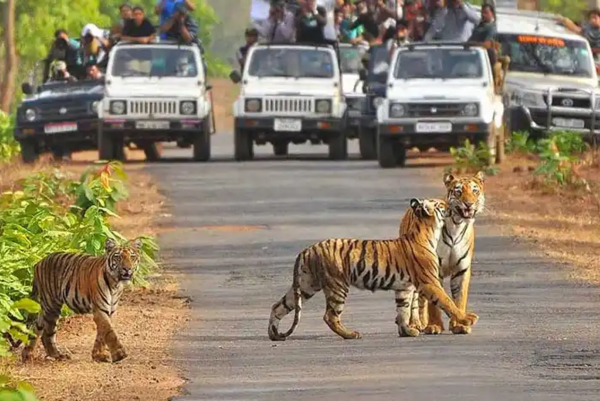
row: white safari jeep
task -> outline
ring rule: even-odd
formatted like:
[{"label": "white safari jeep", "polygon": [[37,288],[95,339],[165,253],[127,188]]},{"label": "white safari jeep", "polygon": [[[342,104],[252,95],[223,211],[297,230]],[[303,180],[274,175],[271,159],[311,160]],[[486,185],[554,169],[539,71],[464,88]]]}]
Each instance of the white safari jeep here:
[{"label": "white safari jeep", "polygon": [[363,58],[370,48],[367,46],[346,44],[340,42],[339,47],[340,62],[342,74],[342,83],[347,109],[347,118],[346,123],[347,129],[346,134],[348,139],[359,139],[362,112],[366,101],[366,96],[363,90],[363,82],[360,76],[360,72],[363,68]]},{"label": "white safari jeep", "polygon": [[181,146],[193,145],[193,158],[197,161],[208,161],[210,157],[210,138],[214,125],[210,95],[210,86],[207,82],[200,49],[195,45],[181,45],[175,42],[158,42],[148,44],[118,43],[111,52],[105,79],[105,96],[99,109],[99,155],[101,159],[124,159],[123,147],[132,143],[145,150],[147,159],[152,160],[159,157],[155,143],[175,141]]},{"label": "white safari jeep", "polygon": [[252,47],[248,54],[242,75],[234,70],[230,75],[232,82],[241,83],[240,95],[232,107],[235,120],[235,133],[234,145],[235,159],[239,161],[253,159],[253,145],[272,144],[276,155],[287,155],[289,143],[299,144],[309,141],[313,144],[327,143],[329,147],[329,158],[338,160],[347,158],[347,141],[345,133],[345,115],[346,105],[343,100],[341,74],[336,49],[329,45],[283,44],[259,44]]},{"label": "white safari jeep", "polygon": [[423,150],[433,147],[443,151],[461,144],[468,138],[472,142],[485,142],[490,150],[491,162],[500,161],[496,154],[497,146],[502,147],[497,154],[502,155],[504,150],[503,108],[502,95],[496,94],[491,65],[486,50],[480,47],[471,47],[466,44],[434,42],[419,44],[411,44],[397,48],[393,54],[387,82],[387,95],[377,109],[378,141],[378,159],[381,167],[388,168],[405,164],[407,150],[415,146]]}]

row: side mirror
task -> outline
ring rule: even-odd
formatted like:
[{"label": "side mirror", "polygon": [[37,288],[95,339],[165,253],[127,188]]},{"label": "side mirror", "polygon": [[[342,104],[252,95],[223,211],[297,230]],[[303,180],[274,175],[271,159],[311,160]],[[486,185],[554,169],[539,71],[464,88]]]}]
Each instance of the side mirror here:
[{"label": "side mirror", "polygon": [[234,70],[229,74],[229,78],[231,79],[233,83],[237,84],[241,82],[242,78],[240,73],[239,72]]},{"label": "side mirror", "polygon": [[359,79],[362,81],[366,81],[368,75],[366,70],[365,69],[361,69],[359,72]]},{"label": "side mirror", "polygon": [[22,92],[27,95],[32,95],[34,92],[33,87],[27,82],[23,83],[22,84],[21,89],[22,87]]}]

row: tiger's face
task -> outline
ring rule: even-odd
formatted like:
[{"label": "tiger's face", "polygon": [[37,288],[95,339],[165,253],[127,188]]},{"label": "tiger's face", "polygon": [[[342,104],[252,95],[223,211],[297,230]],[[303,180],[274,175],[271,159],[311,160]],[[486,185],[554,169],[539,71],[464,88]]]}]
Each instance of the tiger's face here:
[{"label": "tiger's face", "polygon": [[107,239],[105,245],[105,254],[107,258],[107,271],[111,277],[118,281],[130,281],[138,267],[140,258],[140,254],[142,243],[140,238],[128,242],[124,245],[120,246],[113,239]]},{"label": "tiger's face", "polygon": [[449,173],[445,174],[443,180],[447,190],[447,201],[451,212],[455,213],[463,219],[474,219],[477,213],[483,210],[485,201],[484,186],[484,173],[480,171],[472,177],[455,177]]},{"label": "tiger's face", "polygon": [[441,228],[447,215],[448,208],[446,202],[441,199],[424,199],[414,198],[410,200],[410,205],[416,217],[422,220],[428,220],[432,222],[434,226]]}]

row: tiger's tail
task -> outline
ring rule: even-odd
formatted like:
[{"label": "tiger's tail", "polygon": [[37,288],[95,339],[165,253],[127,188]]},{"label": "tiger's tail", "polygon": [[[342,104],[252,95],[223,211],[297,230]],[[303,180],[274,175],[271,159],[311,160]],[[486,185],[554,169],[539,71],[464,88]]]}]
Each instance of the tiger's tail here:
[{"label": "tiger's tail", "polygon": [[300,320],[302,305],[301,306],[302,300],[300,284],[301,281],[300,268],[304,260],[303,253],[300,253],[297,258],[295,262],[293,273],[293,282],[292,286],[294,294],[294,300],[295,304],[294,313],[294,319],[292,325],[288,331],[284,333],[277,333],[276,335],[278,339],[284,340],[288,337],[294,332],[298,325]]}]

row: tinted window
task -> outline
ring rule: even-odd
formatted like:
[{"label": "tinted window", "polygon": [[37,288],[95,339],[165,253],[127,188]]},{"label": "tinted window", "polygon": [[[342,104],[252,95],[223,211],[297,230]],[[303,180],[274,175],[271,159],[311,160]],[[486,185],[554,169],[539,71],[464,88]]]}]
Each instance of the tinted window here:
[{"label": "tinted window", "polygon": [[193,51],[184,49],[176,48],[154,48],[143,46],[134,48],[126,48],[118,49],[115,53],[111,72],[113,76],[124,77],[147,77],[151,76],[168,77],[194,77],[198,75],[198,69]]},{"label": "tinted window", "polygon": [[283,77],[306,78],[330,78],[334,77],[334,62],[331,52],[326,50],[293,48],[263,48],[254,50],[249,61],[248,73],[250,76],[263,77]]},{"label": "tinted window", "polygon": [[418,49],[411,51],[402,51],[398,57],[394,73],[394,77],[400,79],[436,78],[447,79],[474,79],[483,77],[484,70],[483,65],[482,53],[474,49],[441,49],[431,48],[429,49]]}]

